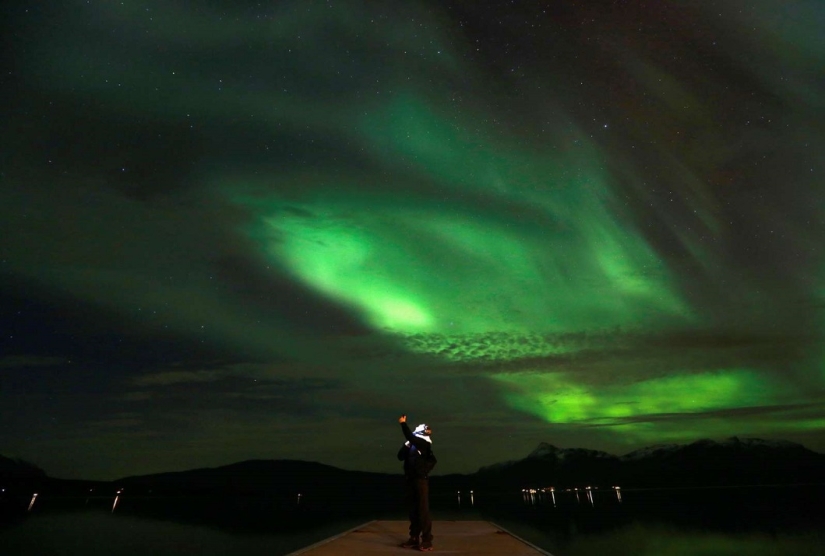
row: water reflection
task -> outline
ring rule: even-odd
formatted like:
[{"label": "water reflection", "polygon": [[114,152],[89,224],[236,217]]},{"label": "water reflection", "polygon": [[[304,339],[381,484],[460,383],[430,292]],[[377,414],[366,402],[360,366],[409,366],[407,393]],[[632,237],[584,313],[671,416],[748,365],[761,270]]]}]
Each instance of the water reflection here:
[{"label": "water reflection", "polygon": [[[457,485],[442,490],[434,499],[436,519],[447,519],[446,509],[461,508],[452,515],[465,519],[469,514],[490,518],[551,553],[572,556],[649,554],[716,555],[765,554],[823,554],[819,533],[825,512],[820,502],[825,496],[824,488],[810,485],[803,487],[629,489],[625,499],[621,487],[588,485],[521,489],[521,501],[517,489],[502,492],[484,489],[477,505],[474,491]],[[2,533],[3,554],[29,553],[34,554],[60,553],[72,556],[115,553],[98,532],[105,530],[124,547],[117,555],[164,553],[173,537],[186,546],[224,537],[214,534],[218,529],[269,535],[267,542],[280,543],[275,537],[297,534],[340,516],[350,516],[353,507],[351,496],[336,503],[334,498],[319,496],[310,491],[284,491],[280,497],[250,493],[234,497],[145,494],[130,486],[129,496],[124,498],[125,490],[81,488],[71,496],[59,496],[52,490],[29,487],[0,493],[0,508],[16,518]],[[358,505],[363,515],[355,525],[371,519],[398,519],[401,493],[389,492],[387,504]],[[255,553],[284,554],[290,550],[265,550],[263,540]],[[36,546],[37,550],[8,550],[9,537],[15,539],[13,547]],[[291,550],[310,544],[309,537],[294,540]],[[235,550],[221,544],[222,553],[240,553],[240,536]],[[60,543],[90,549],[58,551]],[[164,523],[145,523],[147,517]]]},{"label": "water reflection", "polygon": [[111,511],[113,514],[117,506],[121,495],[123,491],[123,489],[119,489],[116,494]]},{"label": "water reflection", "polygon": [[[474,507],[474,491],[470,489],[469,494],[469,503],[470,507]],[[457,503],[459,507],[462,505],[461,496],[461,492],[460,490],[456,492],[457,496]]]},{"label": "water reflection", "polygon": [[[528,488],[522,489],[522,495],[524,503],[531,506],[538,506],[550,503],[554,508],[558,506],[558,502],[556,496],[556,490],[553,486],[543,488]],[[599,491],[598,487],[589,485],[581,488],[577,487],[573,487],[561,490],[560,494],[570,502],[574,501],[577,505],[582,503],[581,493],[584,492],[585,498],[591,507],[595,507],[595,502],[598,490]],[[614,485],[612,489],[616,494],[618,503],[622,501],[620,487]]]},{"label": "water reflection", "polygon": [[654,523],[635,523],[624,527],[602,532],[597,535],[579,534],[572,537],[555,549],[556,554],[563,552],[574,556],[637,556],[641,554],[696,556],[733,556],[818,555],[823,554],[823,546],[819,533],[813,531],[791,534],[767,534],[760,532],[728,534],[711,530],[680,530]]},{"label": "water reflection", "polygon": [[[363,519],[348,518],[341,521],[317,523],[312,528],[294,527],[273,534],[267,531],[250,534],[223,531],[202,525],[150,520],[133,516],[120,511],[125,505],[113,516],[97,510],[62,513],[34,512],[30,518],[0,532],[0,552],[3,556],[51,554],[65,556],[136,556],[186,554],[192,553],[198,556],[221,556],[236,554],[277,556],[288,554],[363,523]],[[46,500],[41,492],[37,504]]]},{"label": "water reflection", "polygon": [[522,489],[523,497],[526,504],[533,505],[540,505],[546,503],[548,498],[554,507],[556,507],[555,487],[545,487],[547,488],[531,489]]},{"label": "water reflection", "polygon": [[30,503],[29,503],[27,511],[31,511],[33,507],[38,496],[38,494],[39,493],[35,492],[32,497]]}]

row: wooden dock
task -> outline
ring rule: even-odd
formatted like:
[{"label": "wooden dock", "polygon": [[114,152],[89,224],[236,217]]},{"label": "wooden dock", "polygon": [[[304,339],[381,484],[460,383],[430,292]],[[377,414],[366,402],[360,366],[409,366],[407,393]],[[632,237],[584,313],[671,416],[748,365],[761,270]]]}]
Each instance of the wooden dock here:
[{"label": "wooden dock", "polygon": [[[495,524],[487,521],[438,521],[433,524],[433,538],[434,553],[449,554],[463,554],[479,556],[525,556],[552,555],[516,536]],[[287,556],[358,556],[374,554],[391,555],[413,555],[419,551],[398,546],[408,538],[408,521],[371,521],[355,528],[290,554]]]}]

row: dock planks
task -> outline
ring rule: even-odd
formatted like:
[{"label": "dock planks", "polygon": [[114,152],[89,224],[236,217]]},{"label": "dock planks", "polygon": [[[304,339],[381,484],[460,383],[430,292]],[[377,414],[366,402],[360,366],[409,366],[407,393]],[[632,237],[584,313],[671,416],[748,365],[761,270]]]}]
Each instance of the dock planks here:
[{"label": "dock planks", "polygon": [[[530,544],[491,522],[483,521],[436,521],[433,526],[435,554],[471,554],[477,556],[553,556],[549,553]],[[346,532],[292,553],[287,556],[358,556],[374,554],[395,555],[413,555],[419,551],[398,546],[408,538],[408,521],[372,521]]]}]

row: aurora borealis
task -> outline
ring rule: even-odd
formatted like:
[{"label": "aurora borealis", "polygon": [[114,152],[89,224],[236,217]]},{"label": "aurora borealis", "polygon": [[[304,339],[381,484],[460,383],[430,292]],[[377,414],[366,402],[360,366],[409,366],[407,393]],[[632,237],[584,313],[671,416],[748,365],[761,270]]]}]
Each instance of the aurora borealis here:
[{"label": "aurora borealis", "polygon": [[825,133],[825,48],[819,38],[825,12],[817,1],[641,2],[214,2],[88,1],[4,6],[5,55],[0,227],[0,454],[31,460],[55,476],[99,478],[218,465],[251,458],[313,460],[352,469],[396,471],[397,413],[432,424],[442,472],[471,472],[483,465],[524,456],[540,441],[624,453],[645,445],[738,435],[793,440],[825,452],[825,196],[823,192]]}]

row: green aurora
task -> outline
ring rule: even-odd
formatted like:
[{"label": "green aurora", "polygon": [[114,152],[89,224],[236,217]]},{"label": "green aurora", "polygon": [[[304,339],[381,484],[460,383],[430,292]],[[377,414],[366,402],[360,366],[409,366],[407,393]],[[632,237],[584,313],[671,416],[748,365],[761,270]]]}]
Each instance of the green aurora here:
[{"label": "green aurora", "polygon": [[[781,8],[765,0],[744,11],[704,2],[635,14],[608,6],[571,8],[577,17],[525,7],[490,15],[470,2],[409,2],[395,10],[352,3],[219,3],[195,8],[179,2],[70,3],[11,15],[20,94],[11,99],[0,206],[3,287],[26,312],[37,305],[67,308],[45,338],[10,343],[5,369],[58,368],[90,378],[65,387],[78,394],[50,403],[51,378],[20,377],[1,399],[22,392],[51,407],[64,428],[61,447],[74,437],[90,450],[113,445],[112,426],[149,454],[189,439],[198,462],[223,462],[262,453],[257,439],[280,440],[291,457],[323,460],[338,456],[347,429],[380,439],[384,419],[404,409],[440,423],[461,472],[511,455],[543,441],[621,451],[652,443],[738,435],[795,439],[821,450],[825,420],[825,277],[823,180],[822,85],[815,76],[825,54],[816,34],[823,10],[812,1]],[[43,433],[28,445],[23,430],[9,445],[37,462],[55,445]],[[477,447],[478,429],[507,436],[491,453]],[[171,466],[171,455],[147,456],[140,471]],[[20,401],[16,422],[39,418]],[[346,465],[384,468],[354,456]],[[358,453],[379,452],[377,439]],[[100,427],[98,441],[82,432]]]}]

